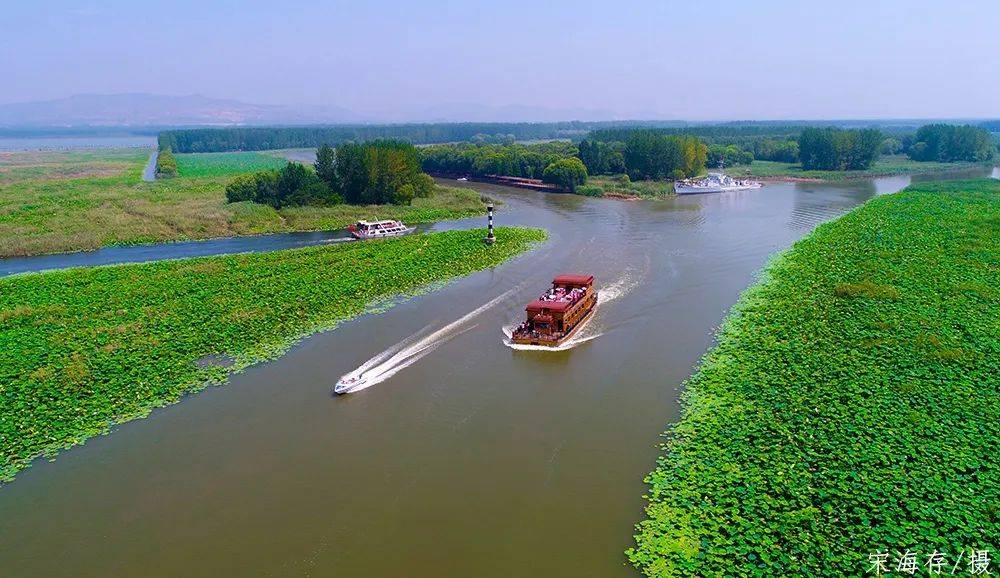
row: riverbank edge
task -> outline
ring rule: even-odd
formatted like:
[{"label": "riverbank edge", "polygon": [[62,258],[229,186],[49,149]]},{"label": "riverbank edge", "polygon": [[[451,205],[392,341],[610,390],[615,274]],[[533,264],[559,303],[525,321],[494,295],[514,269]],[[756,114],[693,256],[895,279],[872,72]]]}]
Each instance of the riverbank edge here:
[{"label": "riverbank edge", "polygon": [[[535,236],[533,240],[524,241],[495,262],[465,273],[445,272],[441,278],[394,293],[388,293],[369,301],[358,314],[339,317],[335,317],[311,324],[303,330],[280,339],[278,343],[265,349],[257,349],[234,357],[225,355],[231,363],[218,367],[220,374],[200,381],[181,384],[182,392],[174,399],[153,400],[136,412],[124,414],[67,442],[51,443],[29,457],[3,456],[5,462],[0,464],[0,488],[14,480],[17,473],[30,467],[35,460],[42,458],[53,460],[61,452],[86,443],[88,439],[112,433],[117,426],[148,417],[153,411],[181,402],[185,398],[209,387],[227,385],[231,377],[253,367],[279,358],[306,339],[314,335],[334,330],[343,323],[366,315],[381,314],[404,302],[441,289],[462,278],[506,263],[529,254],[547,241],[548,233],[542,229],[522,227],[502,227],[495,229],[498,239],[506,231],[516,231]],[[467,233],[478,238],[486,233],[486,229],[475,229],[468,231],[448,231],[371,241],[366,243],[392,243],[397,240],[417,237],[442,236]],[[172,264],[207,264],[238,255],[219,255],[215,256],[170,260]],[[0,279],[0,284],[30,277],[63,274],[70,269],[21,274]],[[327,249],[337,250],[337,244],[281,250],[267,253],[269,255]],[[124,263],[81,268],[85,269],[134,268],[145,266],[151,263]],[[491,246],[491,250],[501,248],[501,242]],[[202,357],[214,357],[219,354],[207,354]]]},{"label": "riverbank edge", "polygon": [[768,175],[740,174],[737,170],[739,166],[722,171],[734,178],[749,178],[760,182],[785,183],[829,183],[893,177],[936,175],[947,175],[951,173],[959,173],[967,170],[980,168],[989,169],[997,167],[996,160],[982,163],[953,163],[954,166],[928,168],[923,170],[881,171],[876,172],[856,171],[828,171],[832,174],[827,177],[798,177],[791,175]]},{"label": "riverbank edge", "polygon": [[[0,261],[7,259],[19,259],[35,257],[92,253],[97,251],[119,247],[147,247],[161,245],[170,245],[178,243],[207,242],[234,239],[245,239],[287,234],[302,233],[333,232],[344,230],[342,228],[332,229],[325,227],[297,227],[292,229],[236,235],[229,235],[198,237],[185,236],[155,241],[113,242],[89,249],[46,252],[35,252],[0,255]],[[442,218],[425,219],[423,218],[407,219],[405,224],[422,224],[455,221],[469,218],[486,216],[487,211],[486,204],[482,203],[481,208],[467,211],[453,211],[448,215]],[[501,211],[504,204],[502,200],[490,197],[497,211]],[[456,186],[450,188],[478,192],[474,189]],[[365,207],[373,207],[379,205],[365,205]]]},{"label": "riverbank edge", "polygon": [[[705,430],[712,427],[701,418],[738,405],[736,396],[725,400],[725,392],[709,391],[693,382],[739,363],[730,351],[743,338],[740,333],[748,329],[762,331],[744,316],[769,305],[767,293],[783,282],[777,274],[788,268],[804,267],[798,260],[805,247],[818,242],[841,226],[843,221],[857,217],[881,203],[900,202],[899,212],[906,218],[906,205],[912,196],[924,194],[978,195],[982,192],[967,190],[977,185],[987,189],[986,195],[999,196],[1000,186],[994,179],[980,179],[917,184],[893,194],[876,197],[833,220],[825,222],[787,249],[772,256],[756,275],[753,283],[742,292],[717,329],[715,343],[700,359],[691,376],[680,385],[681,416],[664,431],[656,468],[643,479],[649,490],[644,496],[644,518],[635,525],[634,544],[624,551],[630,564],[644,575],[659,578],[694,575],[713,575],[714,569],[696,566],[704,560],[705,544],[693,527],[692,521],[702,507],[717,510],[728,506],[718,502],[719,496],[702,491],[697,498],[701,505],[688,502],[682,507],[670,501],[671,487],[656,487],[666,480],[682,476],[671,468],[680,448],[693,438],[706,435]],[[756,525],[752,527],[718,526],[732,541],[721,540],[729,546],[740,541],[738,537],[748,533],[761,540],[747,548],[726,550],[726,573],[735,576],[758,576],[766,566],[760,553],[775,545],[767,540],[774,536]],[[856,285],[842,283],[833,293],[846,300],[864,296],[870,298],[897,299],[893,287],[864,283]],[[734,478],[732,474],[741,475],[740,465],[725,445],[720,443],[719,453],[702,457],[709,464],[718,461],[729,462],[722,469],[732,475],[724,482],[730,485],[753,485],[761,481]],[[782,573],[798,574],[804,571],[802,566],[793,566]],[[857,568],[864,564],[868,552],[857,554]],[[713,464],[698,471],[700,477],[710,476]],[[777,506],[770,512],[773,517],[787,516]],[[969,289],[988,300],[981,287]],[[890,544],[870,544],[881,551]],[[835,509],[837,517],[848,515]],[[769,440],[759,438],[758,443],[766,444]],[[829,242],[827,248],[836,246],[836,242]],[[799,561],[793,553],[792,564]],[[683,481],[672,485],[684,485]]]}]

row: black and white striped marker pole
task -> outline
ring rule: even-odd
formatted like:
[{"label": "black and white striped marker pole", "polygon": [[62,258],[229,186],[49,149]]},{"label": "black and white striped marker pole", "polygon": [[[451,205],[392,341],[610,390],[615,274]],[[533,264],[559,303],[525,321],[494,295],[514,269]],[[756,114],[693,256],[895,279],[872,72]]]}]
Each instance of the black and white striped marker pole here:
[{"label": "black and white striped marker pole", "polygon": [[488,234],[484,241],[488,244],[492,244],[495,242],[495,238],[493,228],[493,216],[494,206],[492,202],[488,200],[487,204],[488,220]]}]

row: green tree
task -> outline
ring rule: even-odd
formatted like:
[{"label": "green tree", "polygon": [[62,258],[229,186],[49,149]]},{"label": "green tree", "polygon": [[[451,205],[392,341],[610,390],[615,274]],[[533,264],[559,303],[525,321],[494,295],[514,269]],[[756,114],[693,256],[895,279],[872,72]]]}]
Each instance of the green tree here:
[{"label": "green tree", "polygon": [[279,172],[277,183],[277,188],[276,203],[273,205],[276,209],[286,205],[295,204],[290,201],[294,198],[294,194],[300,189],[319,181],[319,179],[314,172],[302,164],[293,162],[288,162]]},{"label": "green tree", "polygon": [[800,160],[803,168],[809,170],[835,170],[839,169],[837,145],[835,138],[835,129],[808,128],[803,130],[799,138]]},{"label": "green tree", "polygon": [[322,144],[317,150],[314,168],[316,175],[334,191],[339,191],[340,188],[337,180],[336,167],[336,154],[333,148],[326,144]]},{"label": "green tree", "polygon": [[799,140],[799,155],[803,169],[832,170],[862,170],[870,168],[880,153],[883,137],[882,133],[875,129],[853,130],[843,130],[835,128],[807,128],[802,131]]},{"label": "green tree", "polygon": [[588,176],[586,167],[580,159],[575,157],[570,157],[557,160],[552,163],[544,169],[542,176],[542,180],[547,183],[555,184],[571,191],[575,193],[577,187],[586,183]]},{"label": "green tree", "polygon": [[908,150],[908,154],[912,160],[925,161],[954,162],[958,161],[975,162],[982,162],[990,160],[995,156],[996,148],[989,132],[982,128],[967,125],[961,126],[942,124],[920,126],[914,138],[915,142]]},{"label": "green tree", "polygon": [[880,150],[882,155],[894,155],[899,154],[903,149],[903,143],[898,139],[890,137],[886,137],[882,142]]},{"label": "green tree", "polygon": [[352,204],[360,204],[369,183],[369,173],[366,161],[364,147],[354,143],[347,143],[337,148],[336,155],[336,165],[335,170],[342,194],[346,202]]},{"label": "green tree", "polygon": [[689,177],[699,174],[705,167],[708,151],[706,146],[698,138],[688,135],[668,135],[652,130],[633,130],[628,132],[624,146],[623,157],[626,170],[633,180],[668,179],[679,173]]}]

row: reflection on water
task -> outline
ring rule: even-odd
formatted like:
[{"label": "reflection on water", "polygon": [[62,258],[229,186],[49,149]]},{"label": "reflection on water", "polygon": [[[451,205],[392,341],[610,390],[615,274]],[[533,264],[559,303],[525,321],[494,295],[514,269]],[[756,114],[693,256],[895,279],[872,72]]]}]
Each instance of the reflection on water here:
[{"label": "reflection on water", "polygon": [[[60,455],[54,463],[40,461],[0,491],[0,566],[9,577],[102,575],[137,576],[225,575],[413,577],[632,576],[622,557],[642,508],[643,477],[655,464],[659,431],[678,417],[678,389],[712,340],[713,329],[771,255],[793,243],[819,223],[835,217],[870,198],[906,186],[907,178],[828,184],[770,184],[762,190],[686,197],[660,202],[626,202],[530,192],[488,185],[468,184],[505,202],[497,224],[545,227],[551,234],[546,245],[494,269],[476,273],[380,314],[361,317],[303,342],[282,358],[233,377],[228,387],[212,388]],[[573,350],[558,352],[511,351],[499,338],[500,329],[525,315],[522,308],[560,273],[591,273],[603,289],[627,277],[635,286],[600,304],[592,328],[601,336]],[[333,398],[329,389],[338,378],[383,352],[425,328],[442,328],[473,311],[453,339],[439,341],[415,363],[364,392]],[[476,219],[435,225],[435,231],[482,222]]]}]

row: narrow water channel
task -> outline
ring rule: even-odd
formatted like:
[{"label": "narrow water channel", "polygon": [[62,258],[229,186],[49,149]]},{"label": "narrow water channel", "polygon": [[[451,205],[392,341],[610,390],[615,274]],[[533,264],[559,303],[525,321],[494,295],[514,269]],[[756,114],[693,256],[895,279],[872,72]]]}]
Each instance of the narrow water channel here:
[{"label": "narrow water channel", "polygon": [[[55,462],[40,461],[0,491],[0,566],[7,577],[145,576],[313,576],[387,578],[590,576],[634,576],[622,557],[642,508],[643,476],[654,466],[659,433],[678,417],[679,386],[711,343],[714,328],[767,259],[822,223],[879,194],[900,190],[909,177],[827,184],[772,184],[759,191],[684,197],[662,202],[622,202],[470,184],[506,201],[498,223],[545,227],[551,236],[547,245],[495,269],[477,273],[380,314],[362,317],[306,340],[280,359],[233,377],[229,386],[212,388],[60,455]],[[618,298],[601,304],[592,322],[601,336],[569,351],[554,353],[513,351],[503,345],[501,327],[522,317],[522,305],[543,290],[556,273],[593,273],[599,285],[619,288]],[[354,395],[332,397],[329,391],[339,376],[419,330],[445,326],[515,287],[511,295],[454,330],[464,332],[385,381]]]},{"label": "narrow water channel", "polygon": [[155,181],[156,177],[156,166],[158,155],[158,149],[154,149],[150,154],[150,156],[142,172],[142,179],[147,182]]}]

